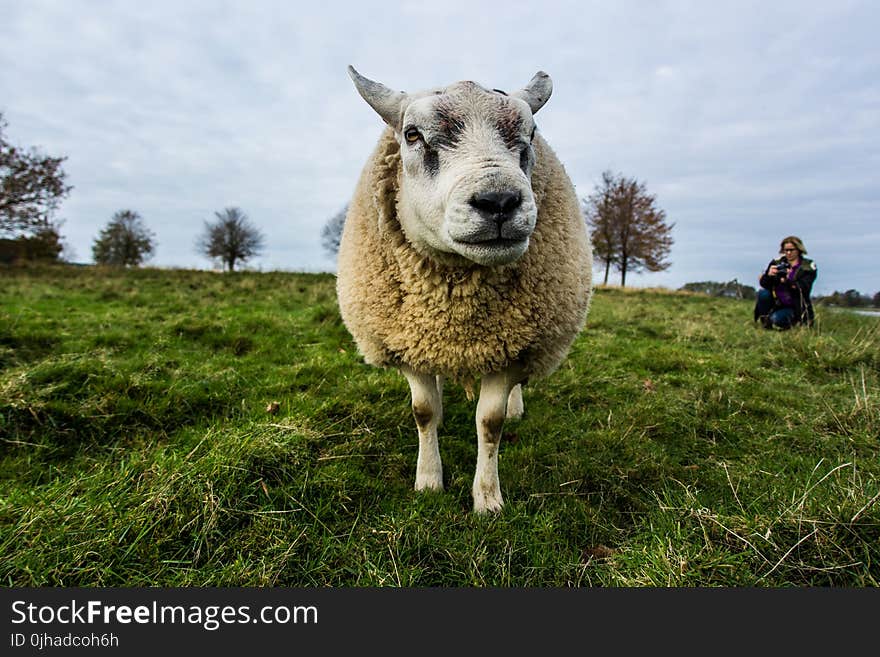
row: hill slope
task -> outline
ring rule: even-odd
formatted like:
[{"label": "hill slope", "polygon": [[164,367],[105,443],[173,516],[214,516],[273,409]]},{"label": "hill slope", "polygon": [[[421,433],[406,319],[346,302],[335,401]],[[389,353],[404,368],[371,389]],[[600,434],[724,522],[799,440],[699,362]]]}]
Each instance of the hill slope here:
[{"label": "hill slope", "polygon": [[284,273],[215,274],[211,272],[52,268],[0,271],[0,581],[7,585],[314,586],[772,586],[805,585],[876,586],[880,580],[880,329],[877,320],[820,310],[816,329],[777,333],[754,328],[749,303],[648,290],[599,289],[585,330],[559,372],[525,391],[526,417],[506,426],[499,467],[507,505],[499,517],[477,518],[470,511],[470,486],[475,460],[474,406],[460,389],[448,388],[441,440],[447,492],[421,495],[412,492],[417,440],[403,377],[363,365],[337,314],[333,276]]}]

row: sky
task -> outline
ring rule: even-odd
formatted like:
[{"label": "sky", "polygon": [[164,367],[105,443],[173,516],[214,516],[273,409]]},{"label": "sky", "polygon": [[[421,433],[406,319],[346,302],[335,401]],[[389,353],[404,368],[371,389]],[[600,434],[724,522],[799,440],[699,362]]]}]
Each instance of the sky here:
[{"label": "sky", "polygon": [[606,169],[643,182],[674,227],[669,270],[627,277],[628,286],[678,288],[691,281],[734,281],[753,286],[787,234],[800,236],[819,271],[813,295],[853,289],[872,296],[880,287],[880,129],[880,3],[869,1],[641,2],[428,0],[369,2],[165,1],[148,2],[0,0],[0,105],[10,142],[68,158],[63,165],[73,189],[56,214],[75,262],[91,262],[92,242],[118,209],[136,210],[155,235],[157,247],[150,266],[210,269],[216,265],[196,252],[195,242],[205,223],[226,207],[240,207],[267,238],[265,251],[247,265],[258,270],[335,271],[334,259],[321,248],[320,229],[348,200],[384,124],[358,95],[346,71],[347,64],[394,89],[415,91],[467,79],[507,91],[523,87],[538,69],[551,74],[554,95],[536,117],[538,127],[565,166],[581,198],[591,194]]}]

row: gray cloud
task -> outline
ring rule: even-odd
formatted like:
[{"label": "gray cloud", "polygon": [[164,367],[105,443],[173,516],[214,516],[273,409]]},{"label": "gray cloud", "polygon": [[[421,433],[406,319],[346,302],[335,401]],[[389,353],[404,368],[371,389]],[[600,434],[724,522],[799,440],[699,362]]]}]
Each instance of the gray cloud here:
[{"label": "gray cloud", "polygon": [[320,227],[345,204],[382,125],[356,94],[344,69],[349,63],[394,88],[413,90],[467,78],[506,90],[523,85],[538,68],[554,76],[554,97],[538,117],[540,128],[563,160],[581,195],[587,196],[606,167],[644,180],[676,226],[671,271],[629,279],[633,284],[677,287],[688,281],[737,279],[752,284],[784,234],[801,235],[821,268],[817,292],[854,288],[873,295],[880,283],[870,264],[879,251],[877,171],[880,163],[880,56],[873,34],[880,10],[870,2],[695,3],[471,2],[324,3],[305,6],[288,3],[60,3],[35,1],[7,6],[0,30],[0,102],[12,141],[70,157],[65,167],[75,190],[61,208],[65,233],[81,261],[90,260],[92,239],[117,209],[135,208],[156,233],[159,244],[153,265],[208,267],[192,246],[204,220],[228,205],[241,206],[269,237],[265,255],[252,264],[267,269],[333,269],[320,247]]}]

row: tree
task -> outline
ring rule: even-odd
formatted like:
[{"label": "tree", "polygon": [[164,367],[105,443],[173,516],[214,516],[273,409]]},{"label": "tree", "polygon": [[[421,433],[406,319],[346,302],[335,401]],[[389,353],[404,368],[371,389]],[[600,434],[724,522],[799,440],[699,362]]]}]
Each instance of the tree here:
[{"label": "tree", "polygon": [[854,289],[850,289],[844,292],[835,290],[832,294],[822,297],[817,297],[817,302],[820,301],[825,304],[841,307],[855,307],[868,306],[872,304],[876,305],[880,296],[879,292],[872,298],[867,295],[863,295],[858,291]]},{"label": "tree", "polygon": [[62,253],[70,251],[70,247],[63,239],[60,233],[60,226],[62,222],[52,222],[46,219],[39,227],[33,228],[31,234],[22,234],[14,238],[0,238],[0,264],[11,264],[40,261],[49,262],[58,262],[62,260]]},{"label": "tree", "polygon": [[125,209],[115,213],[110,221],[93,243],[92,251],[95,262],[100,265],[123,266],[138,266],[155,251],[156,244],[154,234],[148,230],[139,214],[131,210]]},{"label": "tree", "polygon": [[35,234],[45,227],[62,199],[68,195],[71,186],[65,184],[66,175],[61,166],[66,157],[51,157],[39,154],[35,149],[23,150],[10,145],[2,132],[7,125],[0,112],[0,233],[20,233]]},{"label": "tree", "polygon": [[868,305],[868,301],[866,297],[862,297],[861,293],[858,290],[850,289],[843,293],[843,305],[850,307],[858,307],[864,305]]},{"label": "tree", "polygon": [[612,264],[621,274],[621,285],[625,287],[627,272],[645,270],[654,272],[668,269],[671,264],[665,260],[669,253],[673,242],[671,231],[675,224],[667,224],[665,212],[656,206],[656,198],[648,193],[644,183],[605,171],[593,194],[582,201],[586,220],[590,230],[596,259],[605,263],[605,284]]},{"label": "tree", "polygon": [[332,257],[336,257],[338,253],[340,245],[342,233],[348,209],[348,203],[343,208],[329,219],[328,219],[323,228],[321,233],[322,245],[327,253]]},{"label": "tree", "polygon": [[880,308],[880,291],[879,291],[873,296],[872,303],[873,307],[875,307]]},{"label": "tree", "polygon": [[614,219],[613,191],[614,187],[613,176],[608,170],[602,173],[602,185],[589,197],[582,200],[584,215],[591,232],[594,258],[605,265],[604,279],[602,283],[607,284],[611,265],[617,264],[618,252],[618,237]]},{"label": "tree", "polygon": [[219,259],[228,271],[233,272],[238,261],[243,262],[261,253],[264,245],[264,236],[250,221],[240,208],[230,207],[221,212],[214,212],[217,220],[212,223],[206,221],[203,233],[199,237],[196,244],[198,252],[212,259]]},{"label": "tree", "polygon": [[702,293],[710,296],[752,300],[756,299],[756,288],[749,286],[740,284],[736,278],[728,282],[715,282],[711,281],[691,282],[685,284],[679,289],[687,291]]}]

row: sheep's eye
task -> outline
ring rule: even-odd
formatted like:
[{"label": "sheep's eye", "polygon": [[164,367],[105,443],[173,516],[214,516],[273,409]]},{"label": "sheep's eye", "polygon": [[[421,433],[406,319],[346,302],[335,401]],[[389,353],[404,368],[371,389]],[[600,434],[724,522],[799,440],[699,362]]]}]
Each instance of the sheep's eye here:
[{"label": "sheep's eye", "polygon": [[415,128],[410,127],[404,131],[404,137],[408,143],[413,144],[421,139],[421,135],[419,131]]}]

